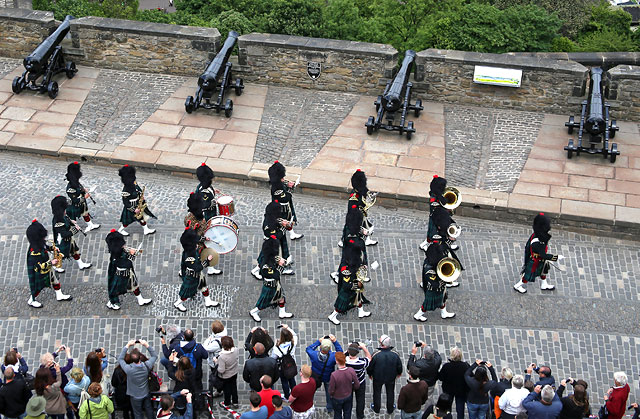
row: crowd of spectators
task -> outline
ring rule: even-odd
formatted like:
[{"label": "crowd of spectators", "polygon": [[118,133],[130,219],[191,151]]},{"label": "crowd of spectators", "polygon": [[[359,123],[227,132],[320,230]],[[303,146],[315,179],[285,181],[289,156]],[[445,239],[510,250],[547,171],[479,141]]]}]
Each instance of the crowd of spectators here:
[{"label": "crowd of spectators", "polygon": [[[446,363],[434,347],[422,341],[414,342],[405,366],[389,335],[380,335],[376,350],[371,353],[364,342],[351,342],[345,351],[335,335],[329,334],[320,337],[306,346],[304,359],[295,359],[299,336],[287,325],[279,325],[279,336],[274,342],[266,328],[254,327],[245,339],[246,358],[241,373],[239,363],[239,349],[221,321],[213,321],[210,337],[198,344],[194,331],[173,326],[161,327],[161,351],[157,352],[147,341],[141,339],[128,341],[114,359],[115,367],[109,376],[108,355],[103,347],[87,353],[81,369],[75,362],[69,347],[61,346],[54,352],[43,354],[33,376],[29,371],[29,366],[16,347],[7,351],[0,369],[3,376],[0,392],[0,415],[8,419],[107,419],[117,411],[126,419],[195,419],[198,414],[208,415],[207,406],[217,397],[223,397],[222,407],[232,411],[239,409],[238,378],[239,373],[250,389],[248,396],[250,407],[241,415],[241,419],[312,419],[319,413],[314,401],[316,392],[323,386],[325,410],[336,419],[350,419],[354,411],[357,419],[365,418],[367,385],[372,387],[371,411],[392,414],[398,409],[402,419],[448,419],[468,417],[472,419],[579,419],[592,416],[601,419],[621,419],[626,413],[630,390],[626,374],[618,371],[613,374],[611,387],[597,404],[602,404],[598,411],[591,406],[587,381],[569,378],[557,382],[549,365],[529,364],[521,375],[506,367],[501,367],[499,376],[491,362],[479,359],[469,363],[463,360],[462,349],[451,347]],[[159,357],[170,379],[165,392],[159,392],[161,381],[154,368]],[[396,383],[405,372],[407,377],[396,398]],[[639,419],[640,409],[634,402],[629,409],[635,409],[634,419]],[[204,383],[203,365],[209,366],[208,381]],[[386,396],[384,406],[382,400],[383,389]]]}]

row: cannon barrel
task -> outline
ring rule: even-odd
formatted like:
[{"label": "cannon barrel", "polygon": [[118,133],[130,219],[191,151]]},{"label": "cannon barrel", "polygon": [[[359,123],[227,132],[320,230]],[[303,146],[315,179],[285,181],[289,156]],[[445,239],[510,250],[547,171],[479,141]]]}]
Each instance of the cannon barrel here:
[{"label": "cannon barrel", "polygon": [[382,97],[382,104],[388,112],[395,112],[402,106],[402,92],[408,81],[416,55],[415,51],[411,50],[407,50],[401,66],[389,88],[385,92]]},{"label": "cannon barrel", "polygon": [[603,90],[602,79],[603,71],[600,67],[591,68],[591,76],[589,106],[588,116],[586,121],[585,128],[590,134],[597,135],[604,133],[606,129],[603,113]]},{"label": "cannon barrel", "polygon": [[216,89],[217,80],[224,73],[224,67],[228,61],[239,36],[238,32],[230,31],[228,37],[215,57],[209,64],[204,72],[200,76],[198,80],[198,84],[204,91],[212,91]]},{"label": "cannon barrel", "polygon": [[40,73],[47,67],[47,63],[54,50],[68,33],[70,28],[70,20],[74,19],[74,16],[67,15],[65,19],[52,34],[47,37],[43,42],[39,44],[33,52],[23,60],[23,64],[26,70],[33,73]]}]

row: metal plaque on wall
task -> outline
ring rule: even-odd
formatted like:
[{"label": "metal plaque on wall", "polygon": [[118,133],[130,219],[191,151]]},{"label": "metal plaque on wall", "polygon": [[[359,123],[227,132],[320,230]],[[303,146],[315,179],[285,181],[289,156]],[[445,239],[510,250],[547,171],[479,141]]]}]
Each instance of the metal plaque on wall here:
[{"label": "metal plaque on wall", "polygon": [[318,79],[321,73],[321,64],[322,63],[318,62],[309,61],[307,64],[307,72],[310,78],[314,80]]}]

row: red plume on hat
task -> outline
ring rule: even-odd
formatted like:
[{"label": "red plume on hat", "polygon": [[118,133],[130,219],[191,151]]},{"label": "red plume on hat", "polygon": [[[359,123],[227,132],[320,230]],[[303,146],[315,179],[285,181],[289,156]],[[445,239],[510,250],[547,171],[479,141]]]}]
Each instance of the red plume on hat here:
[{"label": "red plume on hat", "polygon": [[76,161],[73,162],[74,165],[77,165],[80,164]]},{"label": "red plume on hat", "polygon": [[201,166],[205,166],[206,165],[204,161],[203,163],[202,161]]},{"label": "red plume on hat", "polygon": [[271,235],[270,238],[274,239],[278,239],[277,238],[275,235]]},{"label": "red plume on hat", "polygon": [[116,232],[116,229],[111,229],[110,232],[112,233]]},{"label": "red plume on hat", "polygon": [[35,217],[32,221],[32,223],[38,222],[37,221],[37,220]]}]

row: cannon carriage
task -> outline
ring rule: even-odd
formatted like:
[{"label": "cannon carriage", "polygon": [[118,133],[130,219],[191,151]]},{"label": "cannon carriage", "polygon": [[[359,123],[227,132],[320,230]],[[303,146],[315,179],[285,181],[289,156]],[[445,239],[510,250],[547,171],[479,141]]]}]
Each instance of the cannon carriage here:
[{"label": "cannon carriage", "polygon": [[[410,110],[414,111],[416,118],[423,109],[421,99],[416,100],[415,104],[411,105],[411,91],[413,87],[412,83],[408,81],[413,68],[416,55],[415,51],[411,50],[407,50],[401,66],[393,80],[388,82],[382,95],[378,96],[374,104],[376,108],[377,116],[370,116],[365,125],[367,130],[367,134],[371,135],[375,131],[382,129],[389,131],[399,131],[400,135],[406,133],[408,141],[415,132],[413,121],[407,121],[407,115]],[[397,111],[400,111],[400,117],[399,124],[395,121]],[[384,120],[386,115],[386,123]]]},{"label": "cannon carriage", "polygon": [[[590,71],[590,79],[588,99],[583,101],[581,105],[581,112],[580,121],[576,122],[574,116],[570,116],[569,121],[564,124],[568,129],[568,133],[572,134],[574,129],[578,128],[578,144],[574,145],[573,139],[569,140],[568,145],[563,148],[567,151],[567,156],[570,160],[575,152],[578,157],[581,152],[592,154],[602,154],[603,158],[609,157],[611,163],[615,162],[617,157],[620,153],[617,147],[617,143],[612,143],[609,150],[609,140],[614,138],[616,133],[619,129],[616,124],[616,120],[610,120],[610,104],[604,101],[605,91],[603,80],[603,72],[602,68],[594,67]],[[583,142],[585,134],[589,136],[587,145],[583,145]]]},{"label": "cannon carriage", "polygon": [[71,16],[67,16],[58,28],[41,43],[40,43],[32,53],[23,60],[23,64],[25,68],[25,72],[20,76],[15,77],[12,83],[12,91],[17,94],[26,89],[43,93],[47,92],[51,99],[56,98],[59,88],[58,83],[51,78],[59,73],[64,72],[68,78],[73,78],[77,71],[76,67],[74,62],[70,61],[65,62],[60,44],[70,29],[70,20],[75,19]]},{"label": "cannon carriage", "polygon": [[[187,113],[191,113],[195,110],[201,107],[207,109],[215,109],[218,113],[223,109],[226,117],[230,117],[233,110],[233,102],[230,98],[224,101],[225,94],[229,88],[233,88],[237,96],[241,95],[244,89],[243,80],[239,77],[232,85],[232,64],[228,61],[240,35],[234,31],[230,31],[226,40],[220,50],[204,71],[198,78],[198,87],[195,96],[188,96],[185,103],[185,109]],[[214,102],[210,101],[218,89],[217,100]]]}]

